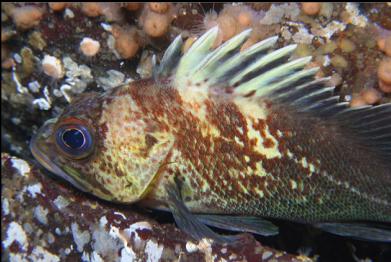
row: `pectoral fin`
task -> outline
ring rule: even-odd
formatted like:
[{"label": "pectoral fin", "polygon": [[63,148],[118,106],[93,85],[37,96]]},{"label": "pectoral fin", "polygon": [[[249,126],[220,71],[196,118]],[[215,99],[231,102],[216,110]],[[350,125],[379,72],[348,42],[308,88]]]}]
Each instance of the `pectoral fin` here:
[{"label": "pectoral fin", "polygon": [[330,233],[338,235],[343,236],[349,237],[361,240],[372,241],[391,242],[391,232],[390,228],[376,227],[370,225],[358,223],[357,224],[353,223],[319,223],[314,225],[315,227],[323,230]]},{"label": "pectoral fin", "polygon": [[256,234],[264,236],[270,236],[277,235],[279,232],[277,226],[270,222],[259,217],[249,216],[240,216],[218,215],[213,215],[197,214],[196,216],[198,220],[207,225],[222,229],[230,230],[232,231],[247,232]]},{"label": "pectoral fin", "polygon": [[193,215],[187,208],[184,204],[181,197],[178,189],[176,185],[167,185],[166,189],[169,197],[169,207],[174,217],[176,223],[178,227],[193,237],[194,239],[199,240],[203,238],[209,238],[219,243],[231,243],[239,241],[242,238],[239,236],[226,236],[218,234],[214,232],[208,227],[199,220],[196,215]]}]

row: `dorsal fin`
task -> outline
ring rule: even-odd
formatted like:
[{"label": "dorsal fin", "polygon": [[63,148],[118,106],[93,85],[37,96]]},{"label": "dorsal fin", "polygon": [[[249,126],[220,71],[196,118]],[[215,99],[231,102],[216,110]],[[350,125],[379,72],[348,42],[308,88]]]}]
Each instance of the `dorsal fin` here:
[{"label": "dorsal fin", "polygon": [[218,34],[218,28],[214,27],[201,36],[200,38],[196,40],[186,53],[180,59],[178,67],[175,74],[175,79],[179,82],[184,80],[189,77],[191,77],[190,73],[195,69],[193,68],[199,67],[201,62],[210,52],[212,45],[213,45]]},{"label": "dorsal fin", "polygon": [[308,113],[326,119],[333,119],[339,122],[341,126],[347,127],[370,144],[376,145],[386,156],[391,156],[391,103],[375,106],[367,106],[359,108],[350,108],[348,102],[341,102],[339,96],[334,95],[334,86],[329,84],[330,78],[315,79],[315,75],[320,68],[304,69],[307,64],[311,61],[311,57],[305,57],[291,60],[291,55],[297,45],[290,45],[274,50],[278,37],[272,37],[257,43],[248,49],[240,51],[241,46],[251,34],[251,30],[246,30],[232,38],[213,51],[212,47],[218,35],[218,28],[214,27],[197,39],[186,53],[179,59],[179,53],[183,43],[180,37],[176,38],[167,50],[156,72],[157,77],[173,76],[174,86],[179,89],[199,88],[200,84],[206,89],[220,87],[224,88],[229,87],[234,90],[232,96],[248,96],[262,99],[266,98],[274,102],[291,106],[299,112]]},{"label": "dorsal fin", "polygon": [[167,49],[164,54],[159,66],[155,66],[153,74],[155,79],[160,78],[168,77],[174,70],[176,68],[179,61],[181,57],[181,48],[183,44],[183,41],[181,35],[178,35],[174,40]]},{"label": "dorsal fin", "polygon": [[382,152],[391,167],[391,103],[374,106],[365,106],[357,108],[346,108],[333,117],[338,120],[341,125],[351,129],[353,131],[358,134],[363,138],[363,142],[370,146],[374,146],[378,150]]}]

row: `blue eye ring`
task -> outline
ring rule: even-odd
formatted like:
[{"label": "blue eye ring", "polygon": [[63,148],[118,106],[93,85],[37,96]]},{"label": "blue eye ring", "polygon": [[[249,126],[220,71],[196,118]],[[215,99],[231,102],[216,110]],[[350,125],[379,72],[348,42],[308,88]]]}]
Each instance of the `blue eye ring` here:
[{"label": "blue eye ring", "polygon": [[81,124],[70,124],[64,125],[59,127],[56,132],[55,140],[57,148],[61,151],[67,156],[74,159],[80,159],[88,156],[92,152],[94,145],[93,141],[93,137],[91,133],[87,127]]}]

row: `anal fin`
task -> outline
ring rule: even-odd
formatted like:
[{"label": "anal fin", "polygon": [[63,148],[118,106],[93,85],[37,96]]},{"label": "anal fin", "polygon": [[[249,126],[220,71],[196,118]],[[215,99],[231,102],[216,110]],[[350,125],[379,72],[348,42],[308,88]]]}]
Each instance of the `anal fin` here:
[{"label": "anal fin", "polygon": [[377,227],[361,223],[318,223],[313,226],[330,233],[346,237],[349,237],[361,240],[370,241],[391,242],[391,229],[389,228]]},{"label": "anal fin", "polygon": [[247,232],[256,234],[264,236],[270,236],[277,235],[279,232],[278,227],[272,223],[259,217],[251,216],[242,216],[220,215],[198,214],[195,216],[202,222],[207,225],[222,229],[231,230],[229,231]]},{"label": "anal fin", "polygon": [[240,235],[231,236],[227,236],[218,234],[213,231],[199,220],[196,215],[192,214],[187,208],[184,204],[181,197],[178,189],[176,185],[171,184],[166,186],[166,188],[169,198],[168,204],[177,225],[181,229],[197,240],[201,240],[203,238],[207,238],[212,239],[216,242],[221,244],[228,243],[237,243],[242,239]]}]

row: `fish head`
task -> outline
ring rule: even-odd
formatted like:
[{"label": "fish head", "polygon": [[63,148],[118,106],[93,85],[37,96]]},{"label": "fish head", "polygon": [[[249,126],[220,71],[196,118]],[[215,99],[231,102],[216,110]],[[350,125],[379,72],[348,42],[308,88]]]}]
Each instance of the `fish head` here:
[{"label": "fish head", "polygon": [[59,117],[48,120],[38,131],[31,141],[30,148],[33,155],[44,167],[56,175],[66,180],[79,189],[92,194],[104,200],[123,203],[131,203],[141,200],[149,191],[165,162],[172,146],[173,142],[169,134],[161,130],[159,124],[149,115],[140,111],[132,97],[127,95],[118,95],[109,92],[104,94],[88,93],[82,95],[68,106]]}]

